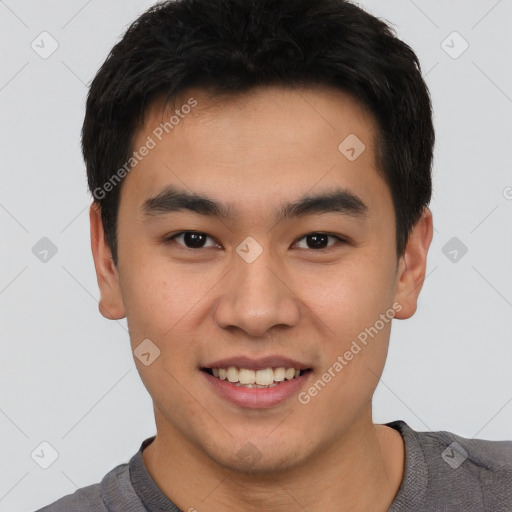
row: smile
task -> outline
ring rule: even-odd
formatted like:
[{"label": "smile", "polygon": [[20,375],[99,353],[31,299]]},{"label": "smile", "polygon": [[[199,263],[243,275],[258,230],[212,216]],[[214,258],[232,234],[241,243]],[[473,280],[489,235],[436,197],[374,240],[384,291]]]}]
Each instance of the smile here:
[{"label": "smile", "polygon": [[230,366],[226,368],[206,368],[202,370],[221,380],[226,380],[232,384],[243,387],[252,388],[264,388],[273,387],[278,385],[285,381],[295,379],[301,376],[306,370],[291,368],[280,367],[255,370],[246,368],[238,368],[234,366]]},{"label": "smile", "polygon": [[256,369],[229,366],[225,367],[202,368],[200,373],[204,376],[205,382],[215,395],[239,407],[253,409],[264,409],[277,406],[286,400],[297,395],[306,384],[313,373],[311,369],[297,369],[292,367],[286,368],[281,366]]}]

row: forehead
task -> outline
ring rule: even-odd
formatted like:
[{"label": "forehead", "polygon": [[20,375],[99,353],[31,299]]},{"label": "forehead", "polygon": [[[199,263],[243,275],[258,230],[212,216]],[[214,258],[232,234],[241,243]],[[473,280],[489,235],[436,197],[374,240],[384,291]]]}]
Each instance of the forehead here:
[{"label": "forehead", "polygon": [[370,209],[380,201],[390,201],[389,190],[377,170],[375,155],[376,124],[372,116],[352,96],[328,87],[291,88],[271,86],[253,89],[246,93],[233,95],[217,95],[203,89],[188,89],[166,104],[161,97],[146,108],[144,123],[134,138],[133,148],[136,152],[145,146],[151,147],[127,176],[123,185],[122,202],[136,203],[140,207],[147,199],[155,196],[171,184],[183,190],[216,198],[230,204],[236,213],[262,211],[266,204],[292,200],[309,192],[323,192],[331,188],[342,188],[364,197]]}]

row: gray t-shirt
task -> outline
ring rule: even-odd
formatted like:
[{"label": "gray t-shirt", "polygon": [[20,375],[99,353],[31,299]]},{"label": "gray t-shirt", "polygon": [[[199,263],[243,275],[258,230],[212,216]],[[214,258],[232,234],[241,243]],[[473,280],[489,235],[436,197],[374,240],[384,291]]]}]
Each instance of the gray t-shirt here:
[{"label": "gray t-shirt", "polygon": [[[385,424],[401,433],[405,443],[405,469],[401,486],[388,512],[512,512],[512,441],[492,441],[476,439],[467,439],[446,431],[432,432],[416,432],[403,421],[399,420]],[[183,512],[162,493],[148,472],[142,457],[142,452],[155,438],[151,437],[145,440],[136,454],[127,463],[119,465],[106,474],[100,483],[81,488],[36,512]]]}]

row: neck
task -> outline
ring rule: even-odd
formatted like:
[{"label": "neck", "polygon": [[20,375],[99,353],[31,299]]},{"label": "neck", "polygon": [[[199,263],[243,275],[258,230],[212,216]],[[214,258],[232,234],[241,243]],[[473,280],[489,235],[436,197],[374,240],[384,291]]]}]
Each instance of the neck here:
[{"label": "neck", "polygon": [[405,449],[400,433],[389,427],[373,424],[370,413],[369,419],[359,421],[335,443],[331,443],[313,456],[291,469],[261,474],[240,473],[220,465],[190,444],[178,432],[159,429],[156,438],[143,452],[143,460],[152,478],[167,497],[183,510],[213,510],[223,512],[239,509],[251,512],[265,510],[273,512],[334,511],[338,512],[361,511],[383,512],[387,511],[397,492],[403,477]]}]

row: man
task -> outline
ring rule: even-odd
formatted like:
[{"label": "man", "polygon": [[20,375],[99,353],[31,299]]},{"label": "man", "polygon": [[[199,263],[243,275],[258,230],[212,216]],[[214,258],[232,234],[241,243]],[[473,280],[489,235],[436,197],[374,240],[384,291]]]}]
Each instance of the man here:
[{"label": "man", "polygon": [[144,441],[130,461],[113,469],[97,484],[79,490],[41,511],[315,511],[507,511],[512,503],[512,441],[469,440],[448,432],[416,432],[400,420],[383,425],[372,422],[372,397],[385,364],[392,320],[409,318],[415,313],[433,230],[429,207],[434,136],[430,98],[415,55],[383,22],[344,0],[180,0],[156,5],[136,20],[113,50],[91,84],[81,140],[93,202],[90,211],[92,249],[101,296],[100,311],[108,319],[127,318],[135,363],[154,404],[157,435]]}]

